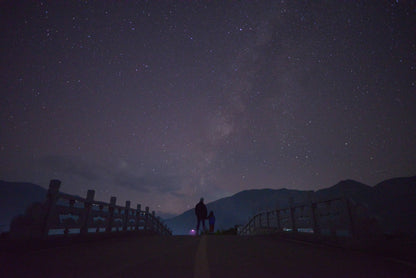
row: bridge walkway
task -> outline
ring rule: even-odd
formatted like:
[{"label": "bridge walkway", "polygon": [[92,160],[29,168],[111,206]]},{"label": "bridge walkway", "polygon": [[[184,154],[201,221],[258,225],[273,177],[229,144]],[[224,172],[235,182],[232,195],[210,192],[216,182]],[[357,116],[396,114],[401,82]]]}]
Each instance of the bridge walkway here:
[{"label": "bridge walkway", "polygon": [[51,247],[21,248],[13,250],[0,250],[0,277],[190,277],[303,277],[416,277],[416,264],[365,253],[327,246],[299,242],[268,236],[245,237],[241,236],[204,236],[200,237],[182,236],[161,237],[157,236],[143,236],[141,237],[116,238],[99,241],[82,242]]}]

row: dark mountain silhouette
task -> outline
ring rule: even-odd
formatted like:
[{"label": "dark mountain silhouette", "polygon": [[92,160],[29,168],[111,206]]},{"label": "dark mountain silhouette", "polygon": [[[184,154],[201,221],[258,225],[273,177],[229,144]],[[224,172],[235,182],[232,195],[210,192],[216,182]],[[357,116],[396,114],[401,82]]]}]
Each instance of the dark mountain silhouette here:
[{"label": "dark mountain silhouette", "polygon": [[[367,214],[373,216],[378,222],[382,230],[387,233],[416,233],[416,176],[414,177],[389,179],[378,184],[372,187],[353,180],[348,180],[342,181],[331,187],[315,191],[304,191],[284,189],[269,189],[247,190],[238,193],[230,197],[223,198],[207,204],[208,211],[213,210],[217,218],[216,229],[226,230],[235,226],[233,225],[242,225],[247,223],[248,219],[259,211],[273,209],[279,206],[283,208],[288,206],[290,197],[294,199],[294,203],[302,203],[308,200],[309,197],[316,200],[323,200],[341,196],[345,196],[349,198]],[[191,229],[195,227],[196,222],[193,208],[176,217],[170,219],[165,221],[175,234],[188,234]]]},{"label": "dark mountain silhouette", "polygon": [[47,189],[43,188],[38,185],[30,183],[12,182],[0,181],[0,232],[4,232],[9,230],[9,226],[12,219],[19,214],[23,214],[27,207],[28,207],[34,202],[40,202],[45,200]]},{"label": "dark mountain silhouette", "polygon": [[314,197],[319,200],[332,198],[342,196],[360,195],[372,192],[372,187],[356,181],[352,180],[344,180],[331,187],[319,190],[314,193]]},{"label": "dark mountain silhouette", "polygon": [[[227,229],[234,226],[236,224],[244,224],[248,221],[249,217],[262,210],[274,208],[279,205],[284,206],[288,205],[289,196],[293,196],[297,199],[306,198],[307,192],[303,191],[283,189],[276,190],[270,189],[256,189],[254,190],[246,190],[238,193],[230,197],[223,198],[207,204],[208,213],[212,209],[216,217],[215,229]],[[178,216],[165,221],[175,234],[188,234],[191,229],[195,228],[196,224],[194,209],[191,209]]]}]

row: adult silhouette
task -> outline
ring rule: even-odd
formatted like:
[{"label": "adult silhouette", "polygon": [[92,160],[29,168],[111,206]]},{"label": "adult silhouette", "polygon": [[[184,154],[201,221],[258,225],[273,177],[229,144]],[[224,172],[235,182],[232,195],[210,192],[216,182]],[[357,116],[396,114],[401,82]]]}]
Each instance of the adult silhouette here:
[{"label": "adult silhouette", "polygon": [[197,219],[196,234],[198,235],[199,233],[199,229],[201,221],[202,223],[203,231],[205,231],[205,220],[207,217],[207,208],[203,202],[204,200],[202,197],[199,202],[195,207],[195,212]]}]

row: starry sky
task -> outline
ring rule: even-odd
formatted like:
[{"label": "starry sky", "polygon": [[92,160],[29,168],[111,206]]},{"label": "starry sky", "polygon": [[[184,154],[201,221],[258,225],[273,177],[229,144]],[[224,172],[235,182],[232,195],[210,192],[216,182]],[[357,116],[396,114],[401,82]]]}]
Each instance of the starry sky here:
[{"label": "starry sky", "polygon": [[33,182],[47,188],[50,178],[62,179],[61,191],[84,196],[88,189],[96,189],[96,199],[105,201],[116,195],[120,204],[127,200],[149,206],[161,216],[178,214],[194,206],[201,196],[208,202],[248,189],[262,188],[314,190],[331,186],[341,180],[353,179],[372,185],[390,177],[416,175],[416,5],[413,1],[63,1],[0,1],[0,180]]}]

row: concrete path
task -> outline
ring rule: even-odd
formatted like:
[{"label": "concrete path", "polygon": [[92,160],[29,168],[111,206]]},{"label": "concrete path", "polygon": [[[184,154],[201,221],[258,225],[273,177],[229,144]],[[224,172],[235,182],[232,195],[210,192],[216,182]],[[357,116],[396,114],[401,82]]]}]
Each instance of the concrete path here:
[{"label": "concrete path", "polygon": [[144,236],[139,238],[111,239],[42,249],[7,252],[0,250],[0,277],[187,277],[191,278],[228,277],[383,277],[416,277],[416,265],[377,256],[337,248],[314,245],[284,240],[273,237],[204,236],[200,237],[180,236],[167,237],[149,236]]}]

